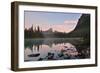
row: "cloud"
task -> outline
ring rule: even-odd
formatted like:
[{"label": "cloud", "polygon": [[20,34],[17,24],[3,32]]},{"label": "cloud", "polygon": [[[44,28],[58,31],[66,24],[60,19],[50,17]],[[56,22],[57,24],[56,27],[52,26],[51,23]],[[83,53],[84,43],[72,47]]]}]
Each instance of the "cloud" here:
[{"label": "cloud", "polygon": [[64,24],[70,25],[68,24],[73,25],[77,24],[78,20],[66,20],[65,19]]},{"label": "cloud", "polygon": [[76,27],[78,20],[66,20],[61,24],[57,25],[53,25],[52,28],[57,31],[64,32],[69,32],[73,30],[74,30],[75,26]]}]

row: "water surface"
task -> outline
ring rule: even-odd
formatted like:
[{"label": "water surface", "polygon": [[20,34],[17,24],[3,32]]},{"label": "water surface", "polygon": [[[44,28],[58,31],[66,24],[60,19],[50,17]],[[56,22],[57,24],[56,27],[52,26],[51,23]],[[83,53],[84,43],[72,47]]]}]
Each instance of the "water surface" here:
[{"label": "water surface", "polygon": [[90,58],[90,50],[89,46],[82,45],[83,39],[81,38],[44,38],[46,39],[42,38],[38,38],[40,39],[25,39],[24,43],[25,42],[24,58],[24,61],[37,61],[52,60],[62,60],[67,59],[65,60],[76,59],[83,59]]}]

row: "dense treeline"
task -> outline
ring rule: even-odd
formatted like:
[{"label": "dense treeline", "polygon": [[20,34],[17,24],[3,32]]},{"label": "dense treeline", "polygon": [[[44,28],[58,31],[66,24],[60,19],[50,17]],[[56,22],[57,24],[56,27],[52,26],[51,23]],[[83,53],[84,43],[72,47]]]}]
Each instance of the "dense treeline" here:
[{"label": "dense treeline", "polygon": [[38,25],[37,30],[35,30],[37,29],[33,30],[33,25],[31,28],[27,29],[24,30],[25,34],[25,38],[43,38],[42,30],[41,32],[39,26]]},{"label": "dense treeline", "polygon": [[68,34],[66,33],[60,32],[55,31],[54,33],[50,27],[51,31],[47,30],[48,31],[44,31],[40,30],[40,27],[38,25],[37,30],[35,29],[34,31],[32,26],[30,29],[26,29],[24,30],[25,34],[25,38],[64,38],[68,36]]}]

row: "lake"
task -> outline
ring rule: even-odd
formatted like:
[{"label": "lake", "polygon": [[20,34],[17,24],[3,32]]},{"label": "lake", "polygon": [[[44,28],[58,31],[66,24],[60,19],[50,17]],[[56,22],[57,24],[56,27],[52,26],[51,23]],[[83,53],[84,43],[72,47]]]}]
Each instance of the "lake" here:
[{"label": "lake", "polygon": [[85,59],[90,58],[90,45],[83,45],[83,41],[85,41],[81,38],[39,38],[37,39],[25,39],[24,42],[24,60],[25,62],[32,61],[41,61],[56,60],[63,60],[67,59],[65,60],[76,59]]}]

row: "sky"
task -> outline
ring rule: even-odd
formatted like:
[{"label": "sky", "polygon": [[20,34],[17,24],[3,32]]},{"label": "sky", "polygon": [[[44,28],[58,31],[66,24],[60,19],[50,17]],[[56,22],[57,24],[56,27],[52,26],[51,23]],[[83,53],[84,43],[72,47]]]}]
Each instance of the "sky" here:
[{"label": "sky", "polygon": [[76,27],[78,20],[82,14],[78,13],[69,13],[65,12],[67,13],[61,12],[47,12],[33,11],[24,11],[24,16],[25,22],[24,20],[25,26],[25,28],[29,29],[33,24],[33,29],[35,29],[35,27],[39,26],[42,31],[45,31],[51,28],[54,30],[52,31],[66,32],[64,33],[72,32],[70,31],[74,30],[75,26]]}]

